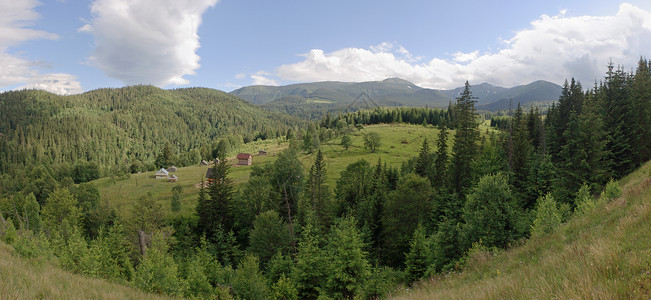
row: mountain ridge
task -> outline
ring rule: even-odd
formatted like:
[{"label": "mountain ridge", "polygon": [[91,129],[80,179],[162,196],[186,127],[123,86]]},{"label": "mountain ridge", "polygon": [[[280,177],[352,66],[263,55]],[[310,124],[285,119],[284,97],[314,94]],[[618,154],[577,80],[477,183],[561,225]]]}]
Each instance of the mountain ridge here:
[{"label": "mountain ridge", "polygon": [[[328,81],[308,83],[299,83],[282,86],[271,86],[259,85],[243,87],[230,92],[233,95],[272,111],[277,111],[306,117],[306,113],[313,115],[323,115],[325,111],[335,111],[347,108],[361,93],[366,93],[381,106],[417,106],[446,107],[462,91],[463,87],[446,90],[431,89],[422,87],[401,78],[394,77],[379,81],[353,82]],[[494,85],[486,82],[471,86],[472,95],[477,97],[477,108],[491,111],[508,109],[510,102],[525,105],[532,102],[549,102],[558,100],[562,87],[542,79],[528,84],[507,88]],[[297,105],[297,96],[303,99],[302,108],[288,107],[288,105]]]}]

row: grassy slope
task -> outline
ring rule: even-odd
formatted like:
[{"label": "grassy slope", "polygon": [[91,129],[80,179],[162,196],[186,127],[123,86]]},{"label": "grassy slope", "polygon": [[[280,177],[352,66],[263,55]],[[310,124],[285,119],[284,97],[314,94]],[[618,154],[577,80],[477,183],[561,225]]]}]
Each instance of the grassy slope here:
[{"label": "grassy slope", "polygon": [[150,294],[147,294],[120,284],[109,282],[105,280],[91,278],[65,271],[47,262],[38,263],[17,257],[12,247],[0,242],[0,299],[160,299],[165,298]]},{"label": "grassy slope", "polygon": [[651,161],[639,170],[621,180],[620,184],[624,192],[622,197],[601,205],[587,215],[573,218],[554,233],[548,236],[529,240],[523,245],[504,252],[494,257],[485,254],[474,256],[465,271],[432,278],[419,286],[396,295],[398,299],[548,299],[650,299],[651,292]]},{"label": "grassy slope", "polygon": [[[376,164],[379,157],[390,166],[399,167],[402,162],[417,155],[425,136],[429,140],[430,148],[435,150],[435,142],[438,133],[437,129],[415,125],[392,124],[394,125],[376,125],[368,126],[361,131],[355,131],[352,135],[353,145],[347,150],[340,146],[338,138],[321,146],[327,166],[327,183],[332,191],[341,172],[350,164],[360,159],[366,159],[372,165]],[[121,212],[125,212],[136,199],[150,192],[166,212],[170,212],[171,189],[175,185],[181,185],[184,189],[181,197],[182,205],[182,210],[179,214],[189,214],[194,211],[198,190],[195,186],[205,175],[207,166],[192,166],[181,168],[175,173],[179,178],[177,183],[169,183],[165,180],[154,180],[154,171],[138,174],[133,174],[127,179],[102,178],[93,182],[99,187],[102,198],[107,201]],[[279,145],[274,141],[248,143],[242,151],[254,154],[253,165],[264,165],[275,161],[276,154],[287,147],[286,143]],[[382,145],[376,153],[372,153],[363,146],[363,135],[367,132],[380,132]],[[234,166],[231,170],[231,175],[237,186],[246,182],[250,173],[251,167],[247,166]],[[306,173],[314,159],[314,154],[299,153],[299,158],[303,164]],[[267,156],[258,156],[257,151],[261,149],[269,150]],[[402,138],[406,140],[407,144],[401,143]]]}]

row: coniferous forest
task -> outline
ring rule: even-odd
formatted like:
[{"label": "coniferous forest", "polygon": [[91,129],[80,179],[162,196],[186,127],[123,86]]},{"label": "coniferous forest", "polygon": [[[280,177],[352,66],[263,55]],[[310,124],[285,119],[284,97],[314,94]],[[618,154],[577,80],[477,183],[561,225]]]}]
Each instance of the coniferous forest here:
[{"label": "coniferous forest", "polygon": [[[548,234],[572,216],[589,210],[601,198],[616,198],[621,192],[615,182],[651,158],[651,72],[648,60],[641,58],[635,71],[629,73],[611,63],[602,81],[588,84],[568,79],[557,102],[545,112],[518,105],[506,116],[491,118],[491,130],[480,130],[480,122],[491,117],[478,114],[469,82],[448,109],[410,108],[381,108],[325,117],[315,124],[262,110],[231,96],[206,89],[162,90],[148,86],[97,90],[74,96],[57,96],[39,90],[0,93],[0,172],[0,237],[24,258],[53,261],[72,272],[119,282],[153,293],[187,297],[230,299],[339,299],[382,297],[399,286],[408,286],[422,279],[463,268],[468,253],[477,250],[499,251],[521,244],[529,237]],[[150,195],[139,198],[126,214],[120,214],[101,198],[97,187],[88,181],[104,176],[148,170],[172,164],[193,165],[216,157],[210,177],[199,189],[194,214],[168,218]],[[325,135],[344,136],[351,128],[380,123],[407,123],[438,127],[437,135],[423,140],[419,151],[399,168],[387,166],[386,162],[359,160],[345,167],[334,186],[327,186],[328,167],[317,140]],[[230,176],[231,168],[219,140],[231,147],[253,140],[280,137],[291,141],[291,146],[279,154],[273,163],[253,167],[247,182],[237,186]],[[304,168],[298,157],[300,151],[315,153],[310,168]],[[365,141],[373,152],[374,139],[369,136]]]}]

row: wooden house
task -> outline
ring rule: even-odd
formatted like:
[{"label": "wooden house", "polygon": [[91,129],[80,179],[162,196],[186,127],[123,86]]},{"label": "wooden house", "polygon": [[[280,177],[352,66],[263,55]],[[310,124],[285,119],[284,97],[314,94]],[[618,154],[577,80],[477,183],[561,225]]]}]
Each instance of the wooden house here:
[{"label": "wooden house", "polygon": [[265,150],[259,150],[258,156],[259,155],[267,155],[267,151]]},{"label": "wooden house", "polygon": [[177,182],[178,177],[175,175],[171,175],[168,180],[170,182]]},{"label": "wooden house", "polygon": [[158,179],[164,179],[168,178],[169,174],[169,173],[165,168],[161,168],[160,170],[155,173],[155,178]]},{"label": "wooden house", "polygon": [[238,161],[238,165],[251,165],[252,163],[252,155],[248,153],[239,153],[237,156]]},{"label": "wooden house", "polygon": [[173,166],[170,166],[168,169],[169,172],[177,172],[177,167]]}]

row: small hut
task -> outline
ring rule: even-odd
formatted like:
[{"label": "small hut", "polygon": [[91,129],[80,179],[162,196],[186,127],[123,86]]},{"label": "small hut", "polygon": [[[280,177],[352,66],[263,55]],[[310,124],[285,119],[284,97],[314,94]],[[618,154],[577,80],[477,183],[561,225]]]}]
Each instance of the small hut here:
[{"label": "small hut", "polygon": [[177,172],[177,167],[173,166],[170,166],[168,169],[169,172]]},{"label": "small hut", "polygon": [[160,170],[155,173],[155,178],[158,179],[163,179],[168,178],[169,174],[169,173],[165,168],[161,168]]},{"label": "small hut", "polygon": [[175,175],[171,175],[168,180],[168,182],[177,182],[178,177]]},{"label": "small hut", "polygon": [[238,161],[238,165],[251,165],[252,163],[252,155],[248,153],[239,153],[237,156]]},{"label": "small hut", "polygon": [[267,155],[267,151],[265,150],[259,150],[258,156],[259,155]]},{"label": "small hut", "polygon": [[207,161],[206,160],[202,160],[200,163],[201,166],[208,166],[209,165]]}]

